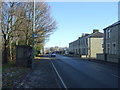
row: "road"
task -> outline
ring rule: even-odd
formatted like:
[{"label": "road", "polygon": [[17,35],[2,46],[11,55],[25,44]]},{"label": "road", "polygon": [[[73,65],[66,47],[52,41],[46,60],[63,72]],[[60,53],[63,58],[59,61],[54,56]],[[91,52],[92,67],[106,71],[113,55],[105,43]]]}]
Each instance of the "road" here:
[{"label": "road", "polygon": [[51,60],[52,63],[56,69],[61,79],[63,84],[65,84],[65,87],[70,88],[117,88],[118,86],[118,78],[120,78],[116,75],[118,75],[118,71],[116,66],[114,66],[107,64],[98,63],[85,60],[69,57],[64,56],[60,55],[56,55],[56,59]]}]

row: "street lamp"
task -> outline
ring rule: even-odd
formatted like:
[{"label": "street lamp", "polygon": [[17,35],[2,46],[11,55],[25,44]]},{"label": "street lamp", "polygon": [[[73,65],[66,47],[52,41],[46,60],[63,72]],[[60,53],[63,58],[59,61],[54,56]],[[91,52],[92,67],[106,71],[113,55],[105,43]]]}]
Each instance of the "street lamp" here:
[{"label": "street lamp", "polygon": [[34,67],[34,37],[35,25],[35,0],[33,0],[33,24],[32,37],[32,70]]}]

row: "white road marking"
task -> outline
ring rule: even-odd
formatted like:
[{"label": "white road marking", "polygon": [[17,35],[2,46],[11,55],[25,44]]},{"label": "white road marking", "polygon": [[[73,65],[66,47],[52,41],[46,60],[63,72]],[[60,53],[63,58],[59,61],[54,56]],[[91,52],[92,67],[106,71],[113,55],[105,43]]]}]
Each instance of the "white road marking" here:
[{"label": "white road marking", "polygon": [[69,58],[67,57],[61,57],[64,58]]},{"label": "white road marking", "polygon": [[67,90],[67,87],[62,79],[60,75],[55,67],[55,66],[51,60],[50,60],[54,69],[61,81],[65,89],[66,87],[66,90]]},{"label": "white road marking", "polygon": [[114,74],[111,75],[118,78],[120,78],[120,77]]}]

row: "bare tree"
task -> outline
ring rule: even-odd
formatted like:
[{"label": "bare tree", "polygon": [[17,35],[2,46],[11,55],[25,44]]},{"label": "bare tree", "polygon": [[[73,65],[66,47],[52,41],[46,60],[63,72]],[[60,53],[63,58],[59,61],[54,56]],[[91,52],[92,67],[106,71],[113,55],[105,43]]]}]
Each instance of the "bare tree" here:
[{"label": "bare tree", "polygon": [[[5,53],[1,55],[3,55],[3,60],[2,58],[3,62],[3,63],[7,63],[8,59],[7,56],[8,54],[7,49],[10,38],[11,28],[10,30],[11,20],[12,19],[10,13],[11,9],[9,5],[6,3],[2,3],[2,12],[1,25],[1,30],[3,35],[4,43],[4,48],[3,53]],[[12,6],[11,5],[11,7],[12,7]]]},{"label": "bare tree", "polygon": [[43,2],[35,3],[36,4],[35,11],[35,18],[33,15],[33,2],[2,2],[1,12],[2,12],[0,26],[1,24],[1,31],[3,35],[4,45],[3,63],[7,63],[8,59],[9,56],[12,61],[12,48],[13,42],[17,44],[16,45],[22,44],[23,45],[31,45],[32,43],[32,38],[33,22],[34,17],[35,19],[35,29],[34,33],[38,35],[38,37],[34,39],[36,44],[35,46],[43,48],[44,44],[46,41],[56,28],[56,24],[55,20],[51,17],[50,12],[50,7],[47,3]]},{"label": "bare tree", "polygon": [[43,2],[39,2],[41,3],[36,3],[36,14],[35,12],[36,18],[35,16],[36,23],[35,21],[36,25],[36,32],[41,36],[46,37],[50,35],[51,33],[52,35],[52,33],[56,28],[56,24],[55,20],[51,17],[50,11],[50,7],[47,3]]},{"label": "bare tree", "polygon": [[8,61],[8,57],[10,57],[12,53],[11,54],[12,45],[11,47],[12,42],[10,41],[12,41],[14,36],[13,36],[16,29],[20,24],[21,23],[17,24],[20,20],[20,17],[18,20],[18,17],[16,15],[17,9],[19,5],[19,3],[15,2],[2,2],[2,6],[1,9],[2,7],[1,11],[2,9],[1,13],[2,11],[1,22],[1,29],[3,36],[3,40],[4,46],[3,51],[4,55],[3,53],[3,60],[2,58],[3,62],[3,63],[7,63]]},{"label": "bare tree", "polygon": [[35,29],[36,29],[35,33],[38,34],[38,38],[35,39],[35,42],[40,43],[41,45],[41,42],[43,46],[44,44],[49,37],[57,27],[56,26],[56,21],[51,17],[50,10],[50,6],[45,2],[38,2],[40,3],[36,3],[35,14],[35,27],[36,25]]}]

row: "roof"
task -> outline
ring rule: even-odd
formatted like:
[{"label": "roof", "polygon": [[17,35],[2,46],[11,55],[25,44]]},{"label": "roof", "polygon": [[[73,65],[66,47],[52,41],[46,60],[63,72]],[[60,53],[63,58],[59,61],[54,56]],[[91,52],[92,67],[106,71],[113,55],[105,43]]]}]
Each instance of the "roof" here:
[{"label": "roof", "polygon": [[90,34],[86,36],[80,38],[80,39],[85,38],[92,38],[90,37],[98,38],[102,38],[104,34],[100,32],[97,32]]},{"label": "roof", "polygon": [[[99,32],[94,32],[96,33],[92,33],[88,35],[81,37],[78,39],[88,38],[93,38],[91,37],[96,38],[101,38],[105,35],[103,33]],[[72,42],[68,44],[70,44],[78,40],[77,38],[77,40],[76,40]]]},{"label": "roof", "polygon": [[108,28],[110,28],[120,24],[120,20],[111,25],[103,29],[104,30]]},{"label": "roof", "polygon": [[93,33],[90,37],[101,38],[105,35],[104,34],[100,32],[95,32],[97,33]]}]

